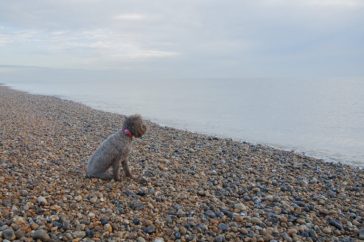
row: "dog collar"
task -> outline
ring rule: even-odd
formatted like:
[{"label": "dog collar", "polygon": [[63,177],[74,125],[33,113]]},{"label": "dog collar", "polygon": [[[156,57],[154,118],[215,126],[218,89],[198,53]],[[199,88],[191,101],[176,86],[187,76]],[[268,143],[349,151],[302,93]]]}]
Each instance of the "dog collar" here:
[{"label": "dog collar", "polygon": [[127,136],[131,138],[133,137],[133,136],[132,132],[128,129],[124,128],[126,129],[123,129],[123,133]]}]

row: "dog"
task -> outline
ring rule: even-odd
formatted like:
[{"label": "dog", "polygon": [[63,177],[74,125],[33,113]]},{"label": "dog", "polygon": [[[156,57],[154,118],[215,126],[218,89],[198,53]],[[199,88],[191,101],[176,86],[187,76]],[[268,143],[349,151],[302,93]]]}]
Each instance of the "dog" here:
[{"label": "dog", "polygon": [[[122,165],[124,171],[126,176],[130,178],[134,178],[131,173],[128,166],[128,156],[130,152],[132,143],[133,137],[138,138],[142,137],[146,133],[147,128],[145,123],[140,115],[132,115],[127,117],[123,124],[122,129],[111,135],[106,139],[102,142],[95,152],[88,161],[87,168],[86,177],[92,178],[111,179],[113,178],[116,181],[120,181],[120,166]],[[108,171],[111,166],[112,168],[112,174]]]}]

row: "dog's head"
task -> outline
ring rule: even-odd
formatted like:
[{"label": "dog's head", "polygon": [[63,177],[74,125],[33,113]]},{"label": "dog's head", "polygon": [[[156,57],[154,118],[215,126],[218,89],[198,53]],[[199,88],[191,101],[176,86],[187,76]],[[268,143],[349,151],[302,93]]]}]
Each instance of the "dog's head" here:
[{"label": "dog's head", "polygon": [[137,138],[141,138],[139,137],[143,136],[147,129],[146,125],[140,115],[132,115],[127,117],[124,123],[123,128],[130,130],[130,132]]}]

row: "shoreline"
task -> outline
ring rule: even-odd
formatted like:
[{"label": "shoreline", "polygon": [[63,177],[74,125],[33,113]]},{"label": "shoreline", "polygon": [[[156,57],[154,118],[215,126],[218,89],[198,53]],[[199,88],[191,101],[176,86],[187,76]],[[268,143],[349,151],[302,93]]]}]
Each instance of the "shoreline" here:
[{"label": "shoreline", "polygon": [[0,168],[1,195],[0,212],[0,240],[9,238],[30,239],[40,234],[55,240],[81,240],[152,241],[156,239],[190,241],[268,241],[272,240],[301,241],[333,240],[341,238],[359,239],[363,232],[364,216],[364,171],[348,165],[332,163],[263,145],[257,145],[165,127],[149,122],[149,129],[145,137],[134,142],[130,160],[130,166],[134,174],[142,174],[149,180],[146,186],[124,179],[120,182],[84,179],[84,167],[87,160],[102,140],[121,126],[123,115],[96,110],[82,104],[55,97],[29,94],[0,85],[0,115],[1,119]]},{"label": "shoreline", "polygon": [[[340,164],[349,165],[360,169],[364,169],[364,164],[358,159],[350,158],[344,155],[337,153],[339,154],[334,155],[335,152],[331,152],[327,150],[320,150],[311,148],[307,148],[297,146],[289,145],[284,145],[277,143],[271,143],[262,141],[252,140],[247,140],[243,138],[236,136],[233,137],[222,133],[218,134],[211,132],[205,132],[200,130],[184,127],[187,125],[180,125],[172,124],[168,122],[164,122],[155,118],[150,118],[149,116],[148,120],[159,126],[164,127],[169,127],[178,130],[209,136],[217,137],[221,139],[231,139],[234,141],[242,143],[248,143],[254,145],[259,145],[276,149],[295,153],[301,155],[306,156],[327,162],[340,163]],[[12,86],[7,84],[0,83],[0,85],[5,87],[32,95],[51,96],[63,100],[70,101],[90,107],[98,111],[113,113],[121,115],[125,115],[124,114],[113,109],[109,110],[100,106],[93,104],[89,104],[85,101],[79,100],[75,100],[70,97],[49,94],[45,94],[34,92],[29,92]]]}]

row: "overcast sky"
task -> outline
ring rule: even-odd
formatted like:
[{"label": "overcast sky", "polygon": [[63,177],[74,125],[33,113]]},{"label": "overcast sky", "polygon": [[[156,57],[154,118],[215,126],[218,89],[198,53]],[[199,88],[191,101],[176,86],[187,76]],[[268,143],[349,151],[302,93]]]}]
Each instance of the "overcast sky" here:
[{"label": "overcast sky", "polygon": [[218,78],[275,77],[287,76],[292,77],[364,77],[364,0],[259,0],[255,1],[235,0],[107,0],[9,0],[0,0],[0,73],[17,66],[26,67],[38,67],[62,70],[76,70],[86,73],[100,70],[105,72],[152,78],[193,78],[214,77]]}]

